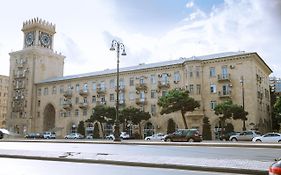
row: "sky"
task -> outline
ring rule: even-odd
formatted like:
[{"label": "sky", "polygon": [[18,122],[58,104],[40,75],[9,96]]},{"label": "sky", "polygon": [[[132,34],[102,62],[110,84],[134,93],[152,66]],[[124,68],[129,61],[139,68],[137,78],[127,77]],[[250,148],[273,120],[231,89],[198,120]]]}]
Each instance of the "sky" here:
[{"label": "sky", "polygon": [[120,56],[120,67],[134,66],[143,63],[150,63],[177,59],[183,57],[199,56],[223,52],[241,51],[252,52],[257,52],[273,71],[270,76],[281,77],[281,0],[154,0],[59,0],[50,0],[46,1],[36,0],[11,0],[1,2],[0,11],[1,30],[0,28],[0,75],[9,75],[9,53],[23,49],[23,34],[21,30],[24,21],[37,17],[56,24],[56,32],[54,42],[54,50],[65,55],[64,75],[80,74],[108,69],[115,69],[117,60],[116,53],[109,50],[113,39],[120,41],[125,45],[127,56]]}]

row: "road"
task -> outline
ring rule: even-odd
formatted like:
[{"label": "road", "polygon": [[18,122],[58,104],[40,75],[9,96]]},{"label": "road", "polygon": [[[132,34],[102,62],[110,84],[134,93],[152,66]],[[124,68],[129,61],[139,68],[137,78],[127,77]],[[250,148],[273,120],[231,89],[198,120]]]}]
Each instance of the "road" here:
[{"label": "road", "polygon": [[234,174],[220,173],[210,172],[194,171],[178,170],[170,169],[148,168],[139,167],[121,166],[110,165],[98,164],[76,163],[65,162],[47,161],[34,160],[16,159],[4,158],[0,158],[1,175],[61,175],[75,175],[79,174],[88,175],[98,174],[107,175],[163,175],[236,175]]},{"label": "road", "polygon": [[195,146],[174,146],[140,145],[130,145],[108,144],[94,144],[62,143],[47,143],[37,142],[33,143],[29,142],[0,142],[0,150],[14,150],[37,151],[43,151],[47,152],[51,151],[66,152],[78,152],[102,154],[116,155],[139,156],[137,155],[146,156],[163,156],[184,158],[188,157],[189,158],[224,159],[232,160],[230,159],[252,160],[272,162],[276,158],[281,157],[281,153],[280,149],[264,148],[257,148],[229,147],[217,147]]}]

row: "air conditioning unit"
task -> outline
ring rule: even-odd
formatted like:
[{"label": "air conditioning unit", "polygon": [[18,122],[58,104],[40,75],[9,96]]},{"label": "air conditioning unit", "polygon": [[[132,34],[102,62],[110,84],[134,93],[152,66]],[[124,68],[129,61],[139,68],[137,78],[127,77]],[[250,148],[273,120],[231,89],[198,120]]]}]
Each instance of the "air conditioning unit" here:
[{"label": "air conditioning unit", "polygon": [[235,67],[235,65],[230,65],[230,69],[234,69]]}]

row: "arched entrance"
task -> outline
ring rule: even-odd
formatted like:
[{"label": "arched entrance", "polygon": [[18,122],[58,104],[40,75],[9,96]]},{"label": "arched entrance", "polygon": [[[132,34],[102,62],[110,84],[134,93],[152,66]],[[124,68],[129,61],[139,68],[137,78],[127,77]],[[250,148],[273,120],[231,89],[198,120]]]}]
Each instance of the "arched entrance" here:
[{"label": "arched entrance", "polygon": [[55,128],[55,109],[53,105],[52,104],[48,104],[45,108],[44,112],[43,125],[43,131],[47,131],[51,130]]},{"label": "arched entrance", "polygon": [[152,123],[150,122],[149,122],[145,124],[144,129],[144,138],[148,136],[150,136],[154,134],[154,127]]}]

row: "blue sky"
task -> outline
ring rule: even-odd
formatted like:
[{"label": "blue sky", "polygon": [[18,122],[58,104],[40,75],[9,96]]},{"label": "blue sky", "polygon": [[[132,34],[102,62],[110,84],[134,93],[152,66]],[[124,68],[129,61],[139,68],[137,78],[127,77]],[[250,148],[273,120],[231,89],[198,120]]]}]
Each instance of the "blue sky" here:
[{"label": "blue sky", "polygon": [[108,50],[113,39],[118,39],[125,44],[128,56],[120,58],[120,67],[136,65],[142,63],[147,63],[177,59],[181,57],[187,57],[240,50],[251,52],[257,52],[271,68],[274,72],[272,76],[281,77],[281,63],[280,59],[281,51],[281,0],[275,0],[209,0],[121,0],[80,0],[50,0],[46,1],[30,0],[10,0],[1,3],[0,12],[1,29],[0,36],[0,74],[9,75],[9,52],[21,50],[23,46],[23,36],[21,29],[23,22],[35,17],[41,18],[56,24],[55,50],[66,56],[64,75],[77,74],[103,70],[109,68],[116,68],[116,54]]}]

